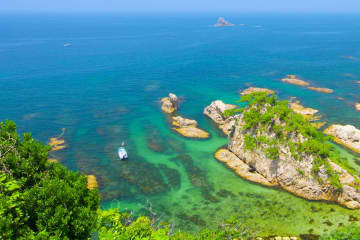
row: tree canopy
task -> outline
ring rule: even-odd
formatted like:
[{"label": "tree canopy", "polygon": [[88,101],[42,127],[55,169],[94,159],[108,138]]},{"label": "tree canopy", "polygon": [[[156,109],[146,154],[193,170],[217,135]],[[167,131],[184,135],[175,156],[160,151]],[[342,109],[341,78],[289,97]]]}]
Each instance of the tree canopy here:
[{"label": "tree canopy", "polygon": [[70,171],[58,163],[48,163],[48,157],[49,147],[34,140],[30,133],[24,134],[21,139],[17,132],[15,123],[11,121],[0,123],[0,204],[0,238],[7,239],[85,239],[89,237],[96,227],[97,215],[97,210],[99,206],[99,198],[97,190],[88,190],[86,184],[87,180],[86,176]]}]

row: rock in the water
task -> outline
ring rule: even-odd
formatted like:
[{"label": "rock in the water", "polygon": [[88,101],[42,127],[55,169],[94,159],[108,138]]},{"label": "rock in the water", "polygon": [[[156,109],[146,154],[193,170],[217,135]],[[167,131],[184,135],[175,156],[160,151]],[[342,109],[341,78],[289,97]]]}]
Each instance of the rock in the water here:
[{"label": "rock in the water", "polygon": [[266,186],[275,186],[278,184],[269,182],[268,180],[261,175],[255,171],[234,154],[227,149],[222,148],[218,150],[215,154],[215,158],[220,161],[224,163],[230,168],[234,170],[238,175],[247,180],[254,182],[259,183]]},{"label": "rock in the water", "polygon": [[220,100],[216,100],[204,109],[203,113],[215,122],[222,131],[227,135],[231,132],[233,127],[235,123],[235,118],[233,117],[226,118],[223,114],[226,110],[230,110],[236,108],[236,106],[235,105],[227,104],[224,103]]},{"label": "rock in the water", "polygon": [[191,138],[206,139],[210,137],[210,134],[207,132],[203,130],[196,127],[190,126],[188,127],[173,128],[173,130],[177,132],[183,136],[186,137]]},{"label": "rock in the water", "polygon": [[288,83],[300,86],[306,86],[310,85],[309,82],[308,82],[298,79],[296,75],[288,75],[287,77],[282,79],[282,81]]},{"label": "rock in the water", "polygon": [[294,102],[293,103],[289,103],[289,107],[296,113],[300,114],[307,118],[312,118],[314,114],[318,113],[318,110],[311,108],[306,108],[302,105],[300,103]]},{"label": "rock in the water", "polygon": [[89,175],[87,176],[88,180],[87,183],[88,189],[92,190],[93,189],[97,188],[98,186],[97,179],[96,181],[96,176],[94,175]]},{"label": "rock in the water", "polygon": [[51,147],[51,151],[53,152],[66,148],[65,141],[66,140],[58,138],[52,137],[54,138],[50,138],[49,144]]},{"label": "rock in the water", "polygon": [[222,17],[219,17],[217,23],[213,26],[218,27],[232,26],[236,26],[235,25],[229,22]]},{"label": "rock in the water", "polygon": [[255,92],[265,92],[269,94],[274,94],[274,91],[266,88],[258,88],[254,87],[250,87],[246,89],[239,94],[243,95],[247,95]]},{"label": "rock in the water", "polygon": [[340,144],[345,146],[350,149],[358,153],[360,153],[360,130],[351,125],[345,125],[334,124],[336,125],[332,125],[324,131],[325,134],[330,135],[334,137],[334,141]]},{"label": "rock in the water", "polygon": [[307,89],[319,92],[326,93],[330,93],[328,94],[335,92],[331,89],[327,88],[314,87],[310,86],[311,87],[307,87]]},{"label": "rock in the water", "polygon": [[161,107],[162,111],[163,111],[170,114],[171,113],[172,113],[178,109],[178,98],[175,94],[171,93],[170,92],[169,97],[165,97],[161,99],[162,105]]},{"label": "rock in the water", "polygon": [[175,116],[177,117],[172,117],[172,125],[176,127],[172,129],[177,132],[183,136],[190,138],[194,138],[205,139],[210,137],[209,133],[197,127],[198,124],[196,120],[187,119],[180,116]]},{"label": "rock in the water", "polygon": [[196,120],[187,119],[180,116],[175,116],[177,117],[172,117],[172,125],[173,125],[177,127],[197,127],[198,124]]},{"label": "rock in the water", "polygon": [[358,111],[360,111],[360,103],[355,103],[355,109]]}]

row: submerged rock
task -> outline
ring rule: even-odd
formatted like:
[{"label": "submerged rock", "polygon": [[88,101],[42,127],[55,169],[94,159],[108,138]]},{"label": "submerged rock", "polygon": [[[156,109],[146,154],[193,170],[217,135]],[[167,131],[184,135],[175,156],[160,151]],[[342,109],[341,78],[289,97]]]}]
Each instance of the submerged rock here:
[{"label": "submerged rock", "polygon": [[161,99],[162,104],[161,108],[163,112],[170,113],[168,114],[175,112],[178,108],[178,98],[175,94],[171,93],[169,93],[169,97],[165,97]]},{"label": "submerged rock", "polygon": [[161,153],[166,151],[167,150],[167,146],[165,141],[160,132],[154,125],[150,124],[145,126],[146,128],[146,140],[148,148],[156,152],[160,152]]},{"label": "submerged rock", "polygon": [[219,17],[217,23],[213,26],[218,27],[222,27],[231,26],[235,26],[235,25],[229,22],[222,17]]},{"label": "submerged rock", "polygon": [[329,94],[335,92],[331,89],[327,88],[314,87],[310,86],[311,87],[307,87],[307,89],[315,91],[324,93],[328,93]]},{"label": "submerged rock", "polygon": [[172,168],[169,168],[167,165],[163,164],[159,164],[159,166],[160,170],[164,173],[168,180],[169,185],[173,188],[179,188],[181,184],[181,177],[180,173],[176,170]]},{"label": "submerged rock", "polygon": [[203,188],[201,187],[212,189],[212,185],[209,183],[205,172],[195,165],[191,155],[181,154],[174,158],[170,159],[172,161],[176,163],[179,162],[183,165],[186,171],[190,181],[195,187],[198,187]]},{"label": "submerged rock", "polygon": [[328,128],[324,130],[325,135],[326,134],[334,137],[334,141],[338,143],[339,144],[343,145],[355,152],[360,153],[360,130],[351,125],[343,125],[336,124],[332,125]]},{"label": "submerged rock", "polygon": [[171,149],[173,151],[177,153],[184,153],[185,151],[185,143],[173,137],[168,137],[167,136],[166,141],[168,145]]},{"label": "submerged rock", "polygon": [[235,123],[235,121],[233,117],[228,117],[228,118],[224,116],[224,112],[227,110],[231,110],[237,107],[234,105],[226,104],[220,100],[216,100],[204,109],[203,113],[215,122],[222,131],[227,135],[231,132],[233,127]]},{"label": "submerged rock", "polygon": [[283,82],[292,84],[300,86],[306,86],[310,85],[310,83],[302,80],[298,79],[296,75],[287,75],[287,77],[282,79]]},{"label": "submerged rock", "polygon": [[258,88],[254,87],[250,87],[246,89],[239,94],[243,95],[247,95],[255,92],[265,92],[269,94],[273,94],[276,93],[272,90],[265,88]]},{"label": "submerged rock", "polygon": [[148,195],[153,194],[158,194],[169,190],[169,187],[164,180],[161,174],[160,169],[155,166],[154,164],[143,161],[126,161],[122,162],[120,172],[120,177],[127,181],[129,184],[134,185],[143,193]]}]

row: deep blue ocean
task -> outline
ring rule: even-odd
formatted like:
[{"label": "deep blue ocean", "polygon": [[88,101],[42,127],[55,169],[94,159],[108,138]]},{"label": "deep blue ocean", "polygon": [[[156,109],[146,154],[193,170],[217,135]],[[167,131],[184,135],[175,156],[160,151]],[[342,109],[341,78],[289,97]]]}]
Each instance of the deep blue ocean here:
[{"label": "deep blue ocean", "polygon": [[[305,106],[318,109],[326,123],[352,124],[360,129],[360,112],[355,112],[354,103],[360,100],[360,62],[360,15],[256,14],[187,13],[160,14],[4,14],[0,14],[0,121],[10,119],[16,121],[19,132],[32,132],[35,138],[45,143],[66,128],[65,137],[67,148],[50,154],[62,164],[73,170],[97,176],[103,208],[114,207],[140,214],[147,214],[148,201],[152,203],[154,209],[163,219],[173,221],[178,228],[194,231],[206,226],[211,228],[232,215],[241,218],[244,224],[256,228],[260,235],[294,235],[306,233],[320,234],[360,217],[360,210],[349,210],[331,203],[307,201],[280,190],[263,187],[243,180],[213,158],[215,150],[228,141],[202,113],[204,107],[218,99],[234,104],[239,98],[239,91],[251,86],[274,89],[281,99],[295,97]],[[159,99],[170,92],[177,94],[181,99],[179,114],[198,121],[200,126],[212,134],[209,140],[187,140],[172,131],[165,116],[160,109]],[[280,82],[288,74],[295,74],[315,86],[331,88],[335,93],[328,94],[311,91],[305,88]],[[120,162],[117,157],[117,149],[122,141],[126,142],[130,158],[128,162]],[[358,169],[359,156],[339,147],[339,151]],[[212,27],[220,15],[237,26],[221,28]]]}]

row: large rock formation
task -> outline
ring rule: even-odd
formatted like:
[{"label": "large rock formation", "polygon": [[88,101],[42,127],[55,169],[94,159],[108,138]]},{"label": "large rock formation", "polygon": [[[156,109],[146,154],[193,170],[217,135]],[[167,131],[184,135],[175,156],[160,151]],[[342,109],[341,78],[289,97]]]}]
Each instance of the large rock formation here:
[{"label": "large rock formation", "polygon": [[343,125],[335,124],[324,130],[324,133],[330,135],[334,137],[334,141],[340,144],[345,146],[354,151],[360,153],[360,130],[351,125]]},{"label": "large rock formation", "polygon": [[198,124],[196,120],[187,119],[180,116],[175,116],[177,117],[172,117],[172,125],[174,126],[173,130],[186,137],[190,138],[194,138],[205,139],[210,137],[209,133],[199,128],[198,129]]},{"label": "large rock formation", "polygon": [[219,17],[217,23],[213,26],[218,27],[232,26],[236,26],[235,25],[229,22],[222,17]]},{"label": "large rock formation", "polygon": [[223,114],[226,110],[230,110],[236,108],[236,106],[235,105],[227,104],[224,103],[220,100],[216,100],[204,109],[203,113],[215,122],[222,131],[227,135],[231,132],[233,127],[235,123],[234,117],[226,118]]},{"label": "large rock formation", "polygon": [[[247,107],[243,112],[232,117],[234,123],[231,131],[228,137],[228,145],[227,149],[221,149],[215,155],[216,158],[235,170],[237,174],[250,181],[256,182],[268,186],[279,186],[288,191],[298,196],[312,200],[326,200],[338,203],[349,208],[360,208],[360,192],[356,189],[359,184],[359,180],[357,176],[353,176],[346,170],[334,162],[329,153],[326,158],[318,152],[313,150],[318,145],[320,150],[322,143],[326,145],[326,140],[321,140],[313,139],[311,134],[308,135],[304,132],[299,130],[303,125],[307,128],[310,128],[308,120],[299,120],[299,126],[291,130],[292,126],[287,123],[281,116],[273,113],[286,106],[273,108],[267,103]],[[218,115],[211,114],[212,118],[217,123],[224,123],[227,119],[220,119]],[[291,114],[296,114],[289,111],[287,116],[291,118]],[[311,150],[303,149],[311,146]],[[260,117],[258,121],[253,121],[258,117]],[[269,120],[268,116],[274,116]],[[268,124],[260,123],[262,121]],[[283,136],[281,139],[279,135]]]},{"label": "large rock formation", "polygon": [[175,94],[171,93],[169,93],[169,97],[165,97],[161,99],[162,104],[161,108],[163,112],[170,113],[168,114],[172,113],[178,109],[178,98]]}]

